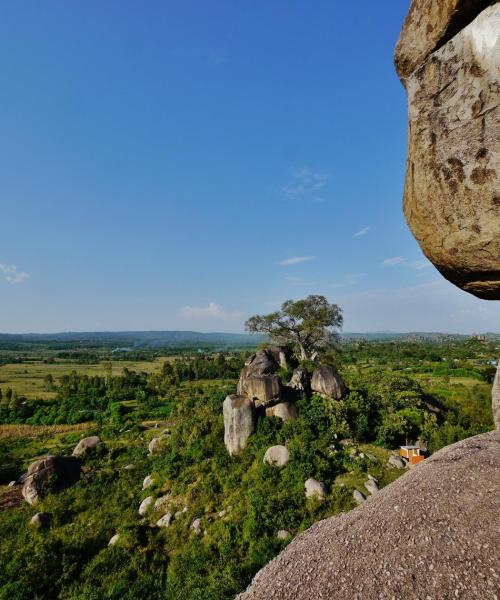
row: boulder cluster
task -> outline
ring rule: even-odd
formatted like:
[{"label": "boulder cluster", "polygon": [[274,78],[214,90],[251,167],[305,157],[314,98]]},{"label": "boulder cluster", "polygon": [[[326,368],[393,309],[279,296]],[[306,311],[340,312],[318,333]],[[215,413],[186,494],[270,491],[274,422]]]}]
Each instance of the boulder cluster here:
[{"label": "boulder cluster", "polygon": [[[248,358],[241,372],[237,388],[237,394],[227,396],[223,404],[224,428],[224,441],[228,452],[232,455],[238,454],[246,447],[247,441],[255,430],[256,422],[259,417],[273,416],[278,417],[285,421],[297,418],[297,409],[295,401],[303,392],[311,391],[332,399],[339,400],[346,395],[347,389],[340,375],[334,367],[325,365],[319,366],[315,369],[311,377],[305,368],[298,366],[294,369],[290,381],[284,385],[278,374],[279,369],[286,370],[290,367],[291,359],[283,348],[270,347],[259,350]],[[277,446],[268,450],[275,454],[277,448],[286,448]],[[282,451],[278,463],[284,461]],[[266,462],[277,462],[270,458]]]}]

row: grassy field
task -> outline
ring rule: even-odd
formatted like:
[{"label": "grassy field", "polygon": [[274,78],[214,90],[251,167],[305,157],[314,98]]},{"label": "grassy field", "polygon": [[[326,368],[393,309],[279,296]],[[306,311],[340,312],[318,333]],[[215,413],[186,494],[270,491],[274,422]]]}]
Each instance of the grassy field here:
[{"label": "grassy field", "polygon": [[[56,382],[63,376],[75,371],[81,374],[105,376],[107,361],[91,364],[80,364],[64,361],[48,364],[38,361],[19,364],[9,364],[0,366],[0,389],[4,390],[10,388],[20,396],[24,396],[28,398],[36,398],[49,399],[55,396],[55,393],[48,390],[44,380],[47,375],[51,374]],[[170,359],[164,357],[151,361],[112,361],[112,375],[119,375],[124,368],[134,371],[144,371],[149,373],[161,369],[163,362]]]}]

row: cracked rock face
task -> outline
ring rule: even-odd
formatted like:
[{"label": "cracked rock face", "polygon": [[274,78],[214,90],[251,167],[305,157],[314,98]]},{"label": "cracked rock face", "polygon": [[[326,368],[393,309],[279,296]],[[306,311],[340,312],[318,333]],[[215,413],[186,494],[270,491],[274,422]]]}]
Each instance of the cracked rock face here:
[{"label": "cracked rock face", "polygon": [[404,210],[409,226],[427,257],[449,281],[468,292],[485,299],[500,299],[500,191],[499,187],[500,157],[500,4],[474,0],[414,0],[396,49],[395,63],[408,93],[409,119],[409,145],[404,197]]}]

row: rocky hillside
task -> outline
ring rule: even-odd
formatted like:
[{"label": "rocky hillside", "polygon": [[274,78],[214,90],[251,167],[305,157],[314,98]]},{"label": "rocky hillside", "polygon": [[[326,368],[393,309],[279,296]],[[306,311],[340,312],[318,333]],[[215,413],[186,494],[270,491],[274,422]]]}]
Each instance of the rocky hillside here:
[{"label": "rocky hillside", "polygon": [[459,598],[492,600],[498,597],[500,586],[500,559],[497,546],[500,527],[500,432],[496,431],[470,438],[443,449],[351,512],[319,522],[298,537],[275,559],[258,573],[249,589],[239,596],[239,600],[309,600],[313,598],[329,598],[337,600],[396,598]]}]

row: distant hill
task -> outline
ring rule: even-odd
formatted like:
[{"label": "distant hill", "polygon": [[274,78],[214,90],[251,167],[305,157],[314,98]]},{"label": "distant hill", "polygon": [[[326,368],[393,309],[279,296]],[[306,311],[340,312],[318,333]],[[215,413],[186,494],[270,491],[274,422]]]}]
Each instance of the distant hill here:
[{"label": "distant hill", "polygon": [[190,331],[123,331],[119,332],[69,332],[40,334],[36,333],[18,334],[0,334],[0,343],[29,344],[58,344],[85,345],[94,344],[98,346],[114,346],[133,349],[149,347],[177,347],[181,346],[222,347],[238,348],[243,347],[254,347],[266,339],[265,336],[235,333],[205,333]]},{"label": "distant hill", "polygon": [[[54,346],[60,346],[67,345],[88,347],[93,346],[127,349],[173,347],[248,348],[255,347],[266,340],[266,336],[258,334],[232,333],[223,333],[219,332],[205,333],[190,331],[122,331],[118,332],[78,332],[10,334],[0,333],[0,346],[9,346],[16,345],[25,346],[30,344]],[[464,339],[471,336],[456,334],[433,332],[342,332],[341,339],[346,342],[351,341],[391,341],[395,340],[420,342],[431,341],[438,342],[455,339]],[[487,340],[500,340],[500,334],[487,333],[482,335]]]}]

